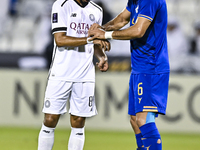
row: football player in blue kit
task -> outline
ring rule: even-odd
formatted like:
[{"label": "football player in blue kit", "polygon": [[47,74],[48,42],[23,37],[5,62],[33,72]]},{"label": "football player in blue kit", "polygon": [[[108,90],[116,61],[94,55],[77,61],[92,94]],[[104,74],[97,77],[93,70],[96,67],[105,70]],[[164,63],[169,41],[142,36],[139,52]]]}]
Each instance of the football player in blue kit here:
[{"label": "football player in blue kit", "polygon": [[[136,136],[137,146],[138,146],[137,150],[162,150],[162,143],[160,134],[155,123],[155,118],[160,114],[165,114],[166,112],[169,78],[169,74],[170,70],[169,65],[166,33],[167,27],[167,8],[165,0],[128,0],[126,8],[112,20],[102,26],[95,24],[90,28],[89,33],[91,40],[98,39],[130,40],[131,60],[131,65],[132,69],[129,84],[129,108],[128,112],[130,116],[130,121]],[[123,27],[130,22],[130,27],[124,29],[120,29]]]}]

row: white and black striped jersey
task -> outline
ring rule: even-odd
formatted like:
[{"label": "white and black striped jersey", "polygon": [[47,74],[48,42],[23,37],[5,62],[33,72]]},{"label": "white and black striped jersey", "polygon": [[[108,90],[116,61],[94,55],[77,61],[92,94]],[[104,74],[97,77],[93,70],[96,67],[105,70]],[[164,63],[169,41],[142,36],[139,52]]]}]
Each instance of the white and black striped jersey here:
[{"label": "white and black striped jersey", "polygon": [[[77,47],[65,46],[67,47],[58,47],[54,41],[54,49],[52,61],[52,65],[50,70],[49,79],[54,80],[60,80],[76,82],[84,82],[88,81],[91,82],[95,82],[95,72],[93,62],[94,44],[89,44]],[[58,0],[54,2],[52,9],[52,33],[61,32],[66,32],[66,36],[79,37],[88,37],[88,31],[90,27],[93,23],[97,23],[101,25],[102,21],[102,8],[98,6],[98,5],[91,1],[83,8],[76,0]]]}]

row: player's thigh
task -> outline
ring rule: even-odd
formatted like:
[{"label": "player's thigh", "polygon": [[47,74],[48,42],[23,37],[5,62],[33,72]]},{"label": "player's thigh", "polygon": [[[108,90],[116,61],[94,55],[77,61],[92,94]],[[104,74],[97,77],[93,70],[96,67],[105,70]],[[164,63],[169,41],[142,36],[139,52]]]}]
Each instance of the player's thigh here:
[{"label": "player's thigh", "polygon": [[136,107],[135,108],[136,113],[145,111],[148,112],[153,112],[165,114],[166,108],[168,91],[169,75],[170,74],[166,73],[164,74],[141,74],[135,75],[134,80],[134,85],[135,103]]},{"label": "player's thigh", "polygon": [[67,112],[66,108],[66,104],[71,92],[72,84],[72,82],[61,81],[57,80],[48,80],[48,82],[45,94],[45,98],[44,103],[43,112],[49,114],[63,114]]},{"label": "player's thigh", "polygon": [[165,73],[161,74],[157,74],[152,76],[152,100],[151,104],[156,106],[157,107],[158,113],[165,114],[166,112],[167,102],[168,96],[169,80],[169,73]]},{"label": "player's thigh", "polygon": [[93,116],[97,114],[95,102],[94,89],[95,91],[95,83],[93,82],[75,82],[77,83],[73,83],[73,86],[70,101],[70,108],[69,112],[73,115],[77,116],[88,117]]}]

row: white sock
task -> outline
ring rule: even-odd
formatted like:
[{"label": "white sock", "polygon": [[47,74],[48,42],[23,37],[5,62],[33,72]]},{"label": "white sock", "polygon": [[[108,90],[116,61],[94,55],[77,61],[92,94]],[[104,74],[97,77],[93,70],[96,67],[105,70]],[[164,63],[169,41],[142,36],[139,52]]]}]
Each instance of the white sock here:
[{"label": "white sock", "polygon": [[38,150],[52,150],[54,142],[54,132],[55,128],[51,128],[47,127],[44,125],[43,124],[39,134],[38,143]]},{"label": "white sock", "polygon": [[85,137],[84,128],[71,128],[71,132],[68,144],[68,150],[83,150],[85,139]]}]

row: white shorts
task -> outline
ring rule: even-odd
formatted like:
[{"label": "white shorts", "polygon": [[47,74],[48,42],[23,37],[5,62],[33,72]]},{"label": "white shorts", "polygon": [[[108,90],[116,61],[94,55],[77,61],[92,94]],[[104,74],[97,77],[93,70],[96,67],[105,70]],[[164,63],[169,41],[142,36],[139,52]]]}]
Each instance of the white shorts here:
[{"label": "white shorts", "polygon": [[44,102],[43,111],[44,113],[53,114],[63,114],[67,112],[67,107],[66,109],[67,101],[68,99],[69,101],[70,106],[69,110],[69,113],[76,116],[85,117],[90,117],[96,115],[97,113],[95,102],[94,92],[95,88],[95,83],[93,82],[72,82],[62,81],[52,80],[48,80],[47,88],[46,89]]}]

